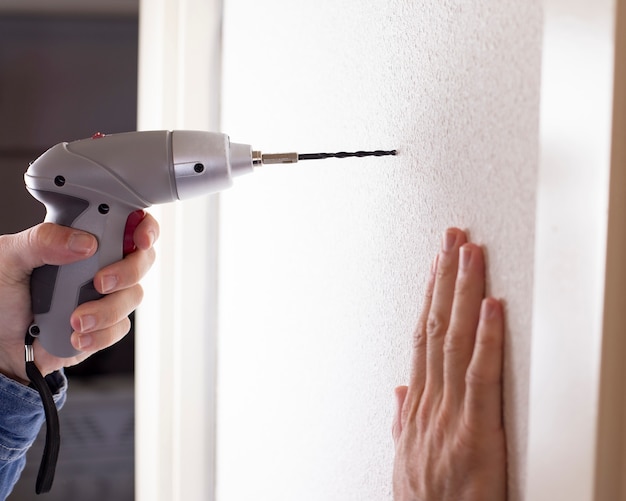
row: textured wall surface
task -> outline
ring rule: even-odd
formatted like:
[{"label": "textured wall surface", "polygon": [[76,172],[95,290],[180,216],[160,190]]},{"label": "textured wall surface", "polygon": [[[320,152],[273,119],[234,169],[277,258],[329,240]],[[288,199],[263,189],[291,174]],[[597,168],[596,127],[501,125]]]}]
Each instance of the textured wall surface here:
[{"label": "textured wall surface", "polygon": [[234,140],[265,150],[323,151],[398,147],[397,158],[329,161],[263,168],[222,195],[217,483],[219,501],[234,499],[281,500],[390,500],[391,490],[393,388],[407,380],[412,329],[420,307],[425,278],[445,227],[453,225],[468,229],[473,240],[486,246],[489,265],[489,293],[506,299],[508,322],[506,350],[505,415],[509,445],[511,500],[521,500],[524,478],[532,291],[535,190],[537,166],[541,19],[540,1],[489,0],[453,1],[429,0],[265,0],[225,0],[223,129]]}]

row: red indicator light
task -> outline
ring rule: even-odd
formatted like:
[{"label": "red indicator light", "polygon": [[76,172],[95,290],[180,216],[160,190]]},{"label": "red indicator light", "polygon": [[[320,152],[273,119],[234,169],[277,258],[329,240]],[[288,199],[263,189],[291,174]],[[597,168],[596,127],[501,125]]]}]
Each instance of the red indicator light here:
[{"label": "red indicator light", "polygon": [[100,132],[96,132],[96,133],[92,135],[92,139],[98,139],[102,138],[106,136],[106,134]]}]

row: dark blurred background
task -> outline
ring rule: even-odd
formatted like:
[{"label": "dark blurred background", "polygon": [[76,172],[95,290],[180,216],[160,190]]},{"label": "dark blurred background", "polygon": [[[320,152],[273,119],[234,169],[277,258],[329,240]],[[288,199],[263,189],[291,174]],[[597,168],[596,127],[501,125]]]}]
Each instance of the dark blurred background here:
[{"label": "dark blurred background", "polygon": [[[0,10],[0,233],[14,233],[41,222],[45,214],[44,208],[28,194],[24,187],[23,175],[30,162],[56,143],[89,137],[97,131],[108,133],[129,131],[136,129],[138,20],[136,12],[108,12],[104,14],[5,10]],[[134,411],[133,384],[134,337],[132,332],[123,342],[96,355],[78,367],[67,370],[70,386],[67,404],[61,413],[62,445],[54,488],[44,499],[132,500],[134,496]],[[13,501],[35,499],[34,486],[41,455],[43,434],[29,453],[27,466],[20,482],[9,499]]]}]

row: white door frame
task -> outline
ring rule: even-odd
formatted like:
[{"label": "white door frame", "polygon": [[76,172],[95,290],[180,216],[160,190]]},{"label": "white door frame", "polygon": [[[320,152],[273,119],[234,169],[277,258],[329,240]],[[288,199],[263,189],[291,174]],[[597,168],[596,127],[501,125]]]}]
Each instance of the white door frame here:
[{"label": "white door frame", "polygon": [[[144,283],[145,298],[137,316],[136,361],[136,501],[214,500],[216,317],[217,256],[216,251],[218,201],[214,196],[154,208],[153,212],[161,223],[161,236],[158,246],[158,261]],[[219,130],[221,49],[221,0],[141,0],[140,6],[138,129],[182,129]]]},{"label": "white door frame", "polygon": [[[618,501],[626,499],[622,487],[624,448],[624,359],[625,355],[623,305],[614,304],[624,293],[625,220],[623,171],[624,151],[612,152],[612,137],[622,144],[625,128],[623,104],[618,108],[613,89],[624,86],[624,58],[616,58],[616,27],[623,31],[625,23],[617,24],[618,14],[623,17],[624,11],[616,0],[546,0],[541,99],[541,159],[539,172],[535,264],[526,499],[536,501],[563,499],[570,501]],[[615,79],[622,72],[621,83]]]}]

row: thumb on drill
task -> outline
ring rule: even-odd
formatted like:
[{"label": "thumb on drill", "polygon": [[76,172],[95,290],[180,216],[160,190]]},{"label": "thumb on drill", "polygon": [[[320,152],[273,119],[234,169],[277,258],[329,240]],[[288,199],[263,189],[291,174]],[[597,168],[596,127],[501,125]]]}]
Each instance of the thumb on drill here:
[{"label": "thumb on drill", "polygon": [[16,272],[29,274],[33,269],[47,264],[60,265],[72,263],[89,257],[94,254],[97,248],[97,240],[93,235],[79,230],[50,223],[43,223],[16,234],[0,236],[0,262],[6,267]]}]

